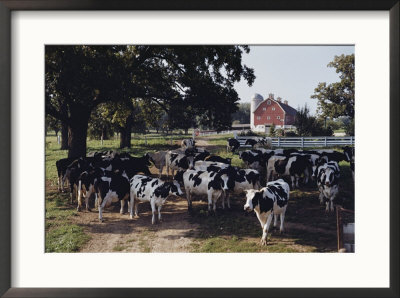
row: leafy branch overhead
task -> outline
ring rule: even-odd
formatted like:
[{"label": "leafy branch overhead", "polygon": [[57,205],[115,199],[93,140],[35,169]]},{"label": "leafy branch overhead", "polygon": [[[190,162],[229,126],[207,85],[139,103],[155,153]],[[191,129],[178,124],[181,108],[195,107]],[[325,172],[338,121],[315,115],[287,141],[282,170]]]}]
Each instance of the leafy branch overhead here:
[{"label": "leafy branch overhead", "polygon": [[[249,46],[95,46],[83,45],[81,46],[46,46],[45,52],[46,58],[46,113],[69,125],[71,142],[69,155],[75,156],[84,154],[86,149],[86,138],[89,118],[95,108],[102,103],[123,105],[132,111],[132,100],[155,104],[167,114],[171,127],[194,125],[193,119],[216,129],[226,128],[231,122],[231,114],[237,110],[238,95],[234,88],[234,83],[243,79],[251,86],[255,79],[254,70],[242,64],[242,55],[249,52]],[[140,114],[120,111],[112,119],[104,118],[118,124],[133,123],[134,119],[124,122],[121,116],[136,117]],[[195,115],[201,116],[196,120]]]},{"label": "leafy branch overhead", "polygon": [[328,64],[328,67],[333,67],[339,75],[340,81],[335,83],[327,84],[326,82],[320,83],[316,89],[315,87],[314,94],[310,97],[318,100],[318,113],[324,118],[326,117],[337,118],[341,116],[347,116],[354,119],[354,99],[355,95],[354,90],[355,85],[354,78],[354,73],[355,63],[354,54],[348,55],[335,56],[333,61]]}]

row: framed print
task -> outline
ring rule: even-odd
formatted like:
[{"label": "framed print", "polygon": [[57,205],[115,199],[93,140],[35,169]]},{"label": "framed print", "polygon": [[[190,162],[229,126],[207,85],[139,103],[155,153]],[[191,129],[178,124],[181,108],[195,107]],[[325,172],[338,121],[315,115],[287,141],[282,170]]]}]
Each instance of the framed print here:
[{"label": "framed print", "polygon": [[[0,1],[1,125],[1,169],[0,234],[5,241],[0,242],[0,293],[6,297],[106,297],[199,296],[204,297],[319,296],[398,297],[398,248],[399,56],[399,1],[289,1],[242,2],[123,1]],[[343,100],[330,111],[322,96],[335,83],[312,67],[314,62],[326,52],[332,57],[321,64],[344,82],[350,76],[350,86],[341,87],[358,99],[352,106]],[[233,190],[231,175],[239,184],[240,168],[245,162],[252,167],[243,179],[250,183],[250,176],[266,170],[265,188],[251,186],[239,204],[232,193],[232,207],[228,212],[219,207],[231,201],[221,194]],[[325,116],[314,120],[314,133],[300,132],[300,112],[307,115],[305,100],[295,101],[308,95],[315,100],[312,111],[322,110]],[[206,202],[193,202],[169,197],[170,192],[180,198],[204,182],[214,190]],[[338,184],[344,198],[336,216],[329,196],[335,186],[335,159],[342,178],[349,182]],[[208,150],[213,154],[213,166],[224,167],[214,162],[233,163],[215,172],[195,164],[194,159]],[[249,120],[232,122],[231,116],[240,98],[248,100]],[[64,136],[70,150],[59,150],[62,140],[47,114],[68,124]],[[258,169],[242,152],[260,144],[258,163],[266,164]],[[336,226],[342,209],[350,209],[350,224]],[[346,134],[332,152],[314,149],[338,140],[340,134]],[[301,94],[305,77],[310,78],[313,94]],[[280,230],[289,229],[282,235],[268,227],[276,224],[280,213]],[[240,155],[231,150],[230,139],[239,143]],[[158,166],[158,160],[167,162],[167,176]],[[270,199],[278,202],[269,209],[260,203]],[[177,173],[170,181],[168,167],[173,168],[175,161]],[[269,174],[285,178],[267,184]],[[220,60],[221,56],[229,67],[220,73]],[[306,164],[299,174],[291,174],[302,163]],[[264,78],[261,70],[270,68],[270,76]],[[348,242],[348,230],[353,232],[354,242]],[[118,98],[108,107],[105,98]],[[139,200],[148,200],[134,213]],[[175,136],[168,133],[174,128],[182,131]],[[150,188],[148,178],[137,174],[153,175]],[[50,126],[54,133],[42,139]],[[66,180],[70,191],[61,193]],[[349,75],[341,63],[353,68]],[[129,202],[128,213],[124,213],[124,201]],[[301,188],[309,183],[315,183],[315,188]],[[311,171],[316,175],[316,182],[311,182]],[[222,198],[212,199],[219,190]],[[327,205],[314,204],[318,198]],[[119,146],[129,148],[110,152]],[[283,152],[267,151],[276,147]],[[130,89],[141,95],[131,96]],[[354,155],[358,167],[354,172]],[[253,60],[244,60],[247,53]]]}]

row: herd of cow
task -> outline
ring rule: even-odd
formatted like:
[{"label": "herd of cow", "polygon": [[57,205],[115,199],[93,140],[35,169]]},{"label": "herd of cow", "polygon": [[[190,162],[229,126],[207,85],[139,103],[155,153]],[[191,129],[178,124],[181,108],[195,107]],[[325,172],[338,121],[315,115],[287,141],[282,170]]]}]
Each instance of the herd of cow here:
[{"label": "herd of cow", "polygon": [[[350,162],[354,174],[354,148],[345,146],[342,152],[331,150],[313,150],[277,149],[273,150],[258,148],[239,152],[239,156],[246,165],[244,169],[231,165],[231,159],[213,155],[203,148],[196,147],[194,139],[184,139],[180,149],[148,153],[139,158],[131,156],[127,153],[120,153],[112,151],[94,152],[76,159],[66,158],[56,161],[59,191],[64,191],[64,185],[68,182],[72,204],[75,193],[78,203],[77,210],[82,210],[82,201],[84,197],[86,210],[90,211],[89,200],[91,196],[95,195],[95,204],[98,208],[99,220],[103,221],[103,210],[113,202],[121,202],[120,214],[124,213],[125,201],[128,201],[128,208],[131,218],[138,215],[138,203],[149,202],[152,210],[152,225],[156,220],[156,212],[161,222],[161,208],[170,195],[183,196],[182,187],[184,188],[189,212],[191,212],[193,195],[208,196],[208,210],[215,213],[217,200],[221,200],[223,210],[226,202],[230,209],[229,195],[246,192],[246,202],[243,209],[250,211],[254,210],[263,229],[261,243],[266,245],[267,235],[272,218],[276,227],[278,216],[280,216],[280,229],[282,233],[285,214],[289,199],[290,187],[282,178],[290,177],[292,188],[299,187],[300,178],[303,184],[309,183],[311,178],[316,181],[320,194],[321,203],[326,199],[326,211],[333,211],[333,201],[339,190],[340,169],[338,163],[343,160]],[[148,168],[153,165],[159,170],[159,178],[152,177]],[[232,147],[233,139],[228,139],[227,148],[234,153],[238,148]],[[165,181],[160,179],[165,166],[168,177]]]}]

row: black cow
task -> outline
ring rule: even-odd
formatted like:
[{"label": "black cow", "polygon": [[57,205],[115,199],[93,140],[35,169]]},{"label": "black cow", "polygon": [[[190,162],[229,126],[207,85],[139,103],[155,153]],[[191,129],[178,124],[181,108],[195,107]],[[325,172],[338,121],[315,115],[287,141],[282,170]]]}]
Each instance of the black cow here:
[{"label": "black cow", "polygon": [[56,162],[56,166],[58,175],[58,191],[60,191],[64,192],[64,185],[65,181],[64,177],[66,173],[68,166],[76,159],[74,158],[64,158],[62,159],[61,159]]},{"label": "black cow", "polygon": [[122,215],[124,206],[125,200],[128,200],[130,195],[130,185],[128,177],[125,173],[115,172],[107,172],[107,174],[96,179],[94,186],[94,190],[97,196],[99,213],[99,220],[102,221],[103,220],[102,213],[104,207],[110,206],[112,202],[121,201],[121,207],[120,212]]},{"label": "black cow", "polygon": [[240,147],[240,143],[237,139],[233,138],[229,138],[227,141],[227,152],[229,152],[229,151],[233,153]]},{"label": "black cow", "polygon": [[219,162],[227,164],[229,164],[230,166],[231,162],[231,158],[223,158],[219,156],[215,155],[213,155],[208,157],[204,160],[214,162]]}]

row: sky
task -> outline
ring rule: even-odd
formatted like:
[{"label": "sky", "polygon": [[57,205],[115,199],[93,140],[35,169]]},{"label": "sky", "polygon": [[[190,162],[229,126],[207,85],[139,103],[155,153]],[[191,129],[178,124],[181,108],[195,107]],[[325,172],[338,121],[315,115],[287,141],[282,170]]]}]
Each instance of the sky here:
[{"label": "sky", "polygon": [[283,100],[287,100],[289,105],[296,109],[301,106],[304,106],[306,102],[311,114],[315,114],[317,107],[317,100],[310,97],[320,82],[332,83],[340,80],[335,68],[327,67],[327,64],[333,60],[335,55],[347,54],[354,54],[354,46],[251,46],[249,54],[243,54],[242,58],[242,62],[249,67],[253,68],[256,78],[251,88],[243,80],[235,84],[235,88],[241,99],[240,103],[249,102],[255,93],[261,94],[265,99],[269,93],[273,93],[276,99],[279,95]]}]

